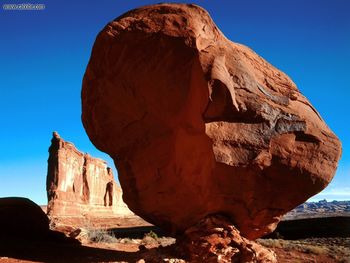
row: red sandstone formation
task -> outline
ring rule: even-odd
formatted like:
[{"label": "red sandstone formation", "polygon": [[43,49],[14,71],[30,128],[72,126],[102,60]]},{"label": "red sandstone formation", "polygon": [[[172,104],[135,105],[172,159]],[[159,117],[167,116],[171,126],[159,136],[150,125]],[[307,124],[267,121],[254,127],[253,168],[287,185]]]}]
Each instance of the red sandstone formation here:
[{"label": "red sandstone formation", "polygon": [[271,65],[250,49],[227,39],[216,26],[206,11],[196,5],[174,4],[159,4],[129,11],[108,24],[97,36],[83,81],[82,96],[82,121],[89,137],[96,147],[112,156],[118,169],[125,200],[131,210],[145,219],[173,233],[182,233],[211,214],[224,214],[246,238],[256,238],[271,232],[276,226],[282,215],[326,187],[334,175],[341,152],[341,144],[312,105],[301,93],[289,77]]},{"label": "red sandstone formation", "polygon": [[112,170],[106,166],[106,162],[100,159],[94,158],[87,154],[84,154],[77,150],[73,144],[65,141],[54,131],[49,150],[47,185],[48,203],[47,210],[48,216],[55,217],[65,216],[78,217],[84,216],[91,217],[104,217],[120,215],[120,216],[132,214],[122,200],[122,193],[120,188],[114,180]]},{"label": "red sandstone formation", "polygon": [[189,261],[193,263],[196,262],[201,263],[203,262],[210,263],[241,262],[261,262],[268,263],[277,262],[276,256],[274,252],[252,241],[250,241],[241,236],[239,231],[232,225],[232,223],[222,216],[215,215],[203,219],[196,225],[186,230],[179,242],[179,246],[183,251],[185,255],[190,255]]}]

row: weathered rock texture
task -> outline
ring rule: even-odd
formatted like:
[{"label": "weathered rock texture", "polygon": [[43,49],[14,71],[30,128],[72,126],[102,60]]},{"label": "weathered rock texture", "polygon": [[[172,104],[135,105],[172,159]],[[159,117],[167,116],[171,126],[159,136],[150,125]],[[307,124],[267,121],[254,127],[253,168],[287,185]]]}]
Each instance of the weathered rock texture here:
[{"label": "weathered rock texture", "polygon": [[79,217],[86,216],[101,217],[121,215],[120,216],[132,214],[123,201],[121,189],[114,180],[112,170],[106,166],[106,162],[100,159],[94,158],[77,150],[73,144],[65,141],[54,131],[49,151],[47,182],[47,190],[48,200],[47,213],[51,216],[62,216]]},{"label": "weathered rock texture", "polygon": [[289,77],[271,65],[247,47],[229,41],[216,26],[206,11],[196,5],[172,4],[160,4],[129,11],[108,24],[97,36],[83,81],[82,96],[82,121],[89,137],[96,147],[112,156],[118,169],[125,200],[131,210],[145,219],[174,233],[181,233],[210,214],[225,214],[246,238],[256,238],[271,232],[279,221],[282,215],[326,187],[334,175],[341,152],[341,144],[308,100],[303,96]]},{"label": "weathered rock texture", "polygon": [[261,262],[268,263],[277,262],[276,256],[274,252],[252,241],[250,241],[240,235],[240,233],[232,224],[228,219],[222,216],[214,215],[205,218],[195,225],[186,230],[179,242],[180,251],[182,250],[185,255],[190,255],[189,261],[193,263],[196,262],[216,263],[239,262]]}]

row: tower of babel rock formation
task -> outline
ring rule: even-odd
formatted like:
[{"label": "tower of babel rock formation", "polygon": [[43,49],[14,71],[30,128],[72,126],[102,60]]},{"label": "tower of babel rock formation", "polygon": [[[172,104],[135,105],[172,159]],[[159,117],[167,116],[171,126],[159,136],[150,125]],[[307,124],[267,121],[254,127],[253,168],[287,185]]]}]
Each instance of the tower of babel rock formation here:
[{"label": "tower of babel rock formation", "polygon": [[60,217],[78,217],[82,216],[101,217],[115,216],[118,215],[122,216],[132,214],[122,199],[122,193],[121,189],[114,179],[112,169],[108,167],[104,160],[92,157],[88,154],[80,152],[72,143],[65,141],[59,136],[57,132],[54,132],[49,151],[47,182],[47,187],[48,203],[47,212],[49,216]]}]

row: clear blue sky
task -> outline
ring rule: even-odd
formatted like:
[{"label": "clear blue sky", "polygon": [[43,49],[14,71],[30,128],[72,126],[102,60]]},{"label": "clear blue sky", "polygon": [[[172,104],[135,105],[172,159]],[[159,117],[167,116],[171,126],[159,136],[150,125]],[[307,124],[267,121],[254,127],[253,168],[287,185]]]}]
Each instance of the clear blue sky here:
[{"label": "clear blue sky", "polygon": [[[80,95],[81,83],[95,37],[105,24],[131,8],[160,1],[101,0],[97,1],[79,0],[39,0],[31,3],[42,3],[47,7],[42,11],[4,11],[1,6],[0,17],[0,112],[1,119],[0,136],[0,196],[26,196],[40,204],[46,204],[45,186],[48,152],[52,131],[57,130],[64,139],[71,141],[81,150],[105,159],[113,166],[111,159],[94,148],[90,142],[81,124]],[[315,107],[343,143],[343,155],[335,178],[327,189],[312,199],[350,200],[350,111],[349,107],[350,91],[350,1],[344,0],[274,0],[238,1],[230,0],[222,1],[191,1],[206,8],[225,35],[232,40],[249,46],[268,61],[289,75]],[[16,0],[1,0],[1,4],[8,3],[24,3]]]}]

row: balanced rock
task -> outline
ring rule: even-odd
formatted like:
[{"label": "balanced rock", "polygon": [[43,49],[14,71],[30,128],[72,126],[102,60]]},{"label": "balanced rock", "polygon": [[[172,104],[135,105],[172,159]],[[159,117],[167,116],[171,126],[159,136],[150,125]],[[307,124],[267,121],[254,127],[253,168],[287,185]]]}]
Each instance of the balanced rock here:
[{"label": "balanced rock", "polygon": [[289,77],[271,65],[246,46],[229,41],[216,26],[206,11],[196,5],[174,4],[158,4],[129,11],[108,24],[98,35],[83,79],[82,98],[82,120],[88,136],[97,148],[107,153],[113,158],[118,169],[124,200],[132,211],[149,221],[174,234],[181,233],[210,215],[217,214],[225,215],[245,237],[256,238],[271,232],[276,226],[282,215],[325,188],[333,177],[341,154],[341,144],[322,119],[319,113],[301,93]]},{"label": "balanced rock", "polygon": [[122,200],[122,193],[121,189],[114,180],[113,172],[106,164],[104,160],[92,157],[77,150],[73,144],[65,141],[59,136],[57,132],[54,132],[49,151],[47,182],[47,190],[48,200],[47,213],[51,218],[70,217],[80,217],[84,216],[89,218],[96,217],[120,216],[133,214]]}]

